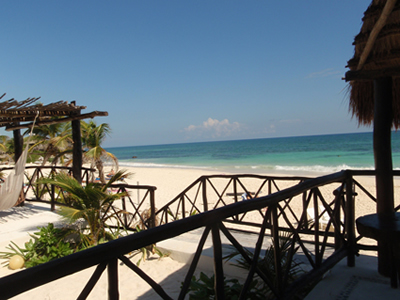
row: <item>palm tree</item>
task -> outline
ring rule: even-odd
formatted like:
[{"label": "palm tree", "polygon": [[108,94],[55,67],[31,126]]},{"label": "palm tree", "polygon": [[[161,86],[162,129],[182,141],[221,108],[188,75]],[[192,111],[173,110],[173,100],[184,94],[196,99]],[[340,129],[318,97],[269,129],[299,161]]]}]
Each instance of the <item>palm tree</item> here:
[{"label": "palm tree", "polygon": [[115,164],[118,170],[118,161],[116,157],[111,153],[106,151],[101,145],[104,141],[106,137],[111,131],[109,124],[103,123],[97,126],[96,122],[92,120],[88,121],[90,122],[81,121],[83,147],[85,148],[84,156],[91,161],[92,166],[96,166],[99,173],[99,177],[101,182],[105,185],[105,177],[104,172],[103,161],[108,160],[112,160]]},{"label": "palm tree", "polygon": [[14,159],[13,155],[15,151],[14,150],[14,146],[13,139],[5,135],[1,135],[0,138],[0,152],[1,156],[0,161],[13,161]]},{"label": "palm tree", "polygon": [[[34,145],[30,149],[31,153],[33,149],[37,149],[43,157],[42,165],[44,165],[53,157],[53,164],[57,164],[59,159],[63,165],[65,162],[65,154],[72,152],[72,138],[71,127],[70,123],[59,123],[51,125],[44,125],[33,128],[34,138],[36,141]],[[28,130],[23,134],[29,134],[30,130]]]},{"label": "palm tree", "polygon": [[71,203],[71,207],[62,207],[59,212],[70,224],[80,219],[84,219],[87,223],[89,228],[88,245],[96,245],[102,240],[106,240],[111,239],[106,231],[106,221],[113,218],[117,220],[117,215],[122,214],[127,212],[117,208],[111,209],[114,201],[126,195],[126,193],[118,193],[114,194],[107,192],[110,185],[124,177],[132,175],[124,171],[119,171],[104,185],[97,183],[90,183],[83,187],[76,179],[63,172],[55,175],[54,179],[48,178],[42,179],[41,183],[51,184],[56,186],[65,192]]}]

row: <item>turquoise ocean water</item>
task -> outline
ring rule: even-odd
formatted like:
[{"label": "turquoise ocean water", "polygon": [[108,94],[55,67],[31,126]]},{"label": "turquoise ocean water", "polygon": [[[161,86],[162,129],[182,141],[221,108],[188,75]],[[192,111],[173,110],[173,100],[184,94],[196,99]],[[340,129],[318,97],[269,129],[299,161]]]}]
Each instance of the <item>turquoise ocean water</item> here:
[{"label": "turquoise ocean water", "polygon": [[[350,134],[342,134],[260,139],[176,144],[106,148],[110,152],[114,154],[119,160],[121,168],[125,166],[136,167],[158,167],[195,168],[225,172],[246,173],[261,173],[265,174],[272,173],[330,173],[346,169],[372,169],[374,164],[373,151],[372,133],[354,133]],[[394,169],[400,169],[400,133],[392,132],[393,165]]]}]

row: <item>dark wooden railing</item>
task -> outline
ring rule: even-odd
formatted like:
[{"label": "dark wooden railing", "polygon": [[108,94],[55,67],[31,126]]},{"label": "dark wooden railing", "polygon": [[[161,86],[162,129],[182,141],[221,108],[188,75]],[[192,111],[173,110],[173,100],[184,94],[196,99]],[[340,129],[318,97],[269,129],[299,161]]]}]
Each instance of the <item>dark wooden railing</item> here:
[{"label": "dark wooden railing", "polygon": [[[116,207],[121,208],[128,213],[121,216],[117,214],[118,224],[109,224],[109,226],[117,226],[129,230],[134,230],[138,224],[141,228],[139,229],[145,229],[156,226],[155,207],[155,193],[156,187],[144,185],[129,185],[124,183],[110,185],[110,192],[117,193],[125,192],[126,195],[117,201],[115,201],[115,206],[110,208],[111,213],[116,212]],[[56,205],[69,205],[68,198],[64,198],[62,190],[58,189],[53,185],[37,182],[43,178],[48,178],[53,176],[60,172],[65,172],[72,175],[72,168],[60,166],[26,166],[24,190],[23,190],[24,200],[32,202],[40,202],[50,204],[51,211],[55,210]],[[88,184],[93,177],[93,173],[96,169],[86,168],[82,168],[82,180],[83,184]],[[13,167],[0,168],[0,172],[13,170]],[[146,209],[149,213],[148,216],[142,214]]]},{"label": "dark wooden railing", "polygon": [[[196,268],[207,237],[211,234],[214,254],[215,291],[219,299],[224,299],[224,272],[222,260],[222,251],[221,234],[223,234],[250,265],[240,298],[244,300],[254,274],[258,274],[277,299],[290,299],[305,286],[318,279],[338,262],[347,256],[348,266],[355,266],[354,256],[356,252],[355,217],[355,192],[352,186],[359,186],[352,175],[372,175],[368,172],[341,171],[337,173],[312,179],[294,178],[298,183],[284,189],[278,189],[277,178],[259,179],[266,183],[260,185],[260,191],[264,190],[264,186],[271,187],[266,196],[259,196],[255,190],[255,199],[244,201],[237,201],[237,191],[233,186],[234,196],[233,203],[227,203],[225,199],[227,189],[223,188],[215,198],[211,198],[201,206],[190,197],[191,207],[182,201],[194,186],[195,195],[202,193],[199,199],[209,198],[203,185],[199,188],[196,183],[155,214],[163,215],[163,224],[57,260],[4,277],[0,279],[0,299],[6,299],[35,287],[93,266],[98,267],[77,299],[85,299],[96,283],[103,271],[107,268],[109,279],[109,299],[119,299],[117,272],[118,266],[117,261],[120,260],[147,282],[162,299],[172,299],[163,288],[129,260],[126,255],[131,252],[194,230],[204,229],[193,259],[183,282],[179,299],[183,299],[187,293],[190,282]],[[279,263],[279,236],[284,231],[291,231],[293,240],[288,259],[292,260],[302,256],[309,266],[309,272],[290,283],[286,272]],[[253,259],[249,256],[235,236],[236,229],[229,229],[225,224],[229,223],[239,224],[242,216],[251,212],[260,217],[260,221],[252,230],[257,234],[254,246]],[[257,264],[263,241],[270,237],[274,238],[275,270],[278,275],[275,283],[264,277]],[[236,187],[240,186],[249,192],[239,176],[232,176],[236,182]],[[307,217],[307,208],[313,208],[315,218],[310,222]],[[325,213],[329,216],[328,221],[324,226],[320,224]],[[299,201],[301,207],[298,211],[294,209],[294,201]],[[167,213],[173,216],[171,222],[165,217]],[[202,177],[199,182],[206,182],[210,177]],[[331,191],[327,194],[324,190],[325,186]],[[173,214],[174,211],[180,211],[182,215]],[[274,185],[278,191],[271,191]]]},{"label": "dark wooden railing", "polygon": [[[35,201],[47,203],[50,203],[52,212],[54,211],[56,203],[57,205],[69,204],[61,201],[62,195],[62,191],[58,190],[52,185],[48,184],[38,183],[39,180],[43,178],[48,178],[53,176],[60,172],[66,172],[72,176],[72,167],[56,166],[26,166],[25,169],[26,170],[25,174],[24,195],[25,200]],[[82,182],[87,184],[90,180],[95,169],[87,168],[82,168]],[[9,168],[4,168],[3,170],[11,169]]]},{"label": "dark wooden railing", "polygon": [[[118,221],[118,225],[127,230],[136,231],[136,226],[138,226],[141,230],[155,227],[159,224],[156,221],[156,214],[155,195],[156,187],[153,186],[143,185],[114,184],[110,186],[111,192],[116,193],[125,193],[127,195],[114,202],[114,205],[110,209]],[[117,211],[116,206],[127,213],[121,215],[116,213]],[[141,196],[140,191],[144,191]],[[136,194],[134,198],[133,194]],[[114,224],[110,224],[111,227]]]},{"label": "dark wooden railing", "polygon": [[[56,204],[65,204],[58,201],[60,199],[61,195],[60,191],[57,191],[54,186],[47,184],[38,184],[37,181],[43,178],[48,178],[60,172],[65,172],[72,175],[72,167],[56,166],[25,166],[25,171],[24,176],[25,176],[23,192],[23,200],[34,201],[42,202],[51,204],[51,210],[54,210]],[[91,176],[95,169],[87,168],[82,168],[82,182],[88,183]],[[14,169],[14,167],[4,167],[0,168],[0,172],[4,172],[6,173]]]},{"label": "dark wooden railing", "polygon": [[[202,176],[195,181],[166,205],[158,210],[156,214],[162,223],[166,223],[190,216],[194,214],[216,209],[242,200],[242,194],[247,194],[251,198],[257,198],[263,195],[268,195],[281,190],[281,184],[286,183],[285,187],[294,185],[307,179],[306,177],[282,177],[245,174],[243,175],[222,175]],[[233,216],[231,221],[242,224],[246,223],[244,214],[243,216]],[[253,190],[248,186],[251,182]],[[263,216],[261,211],[259,215]]]}]

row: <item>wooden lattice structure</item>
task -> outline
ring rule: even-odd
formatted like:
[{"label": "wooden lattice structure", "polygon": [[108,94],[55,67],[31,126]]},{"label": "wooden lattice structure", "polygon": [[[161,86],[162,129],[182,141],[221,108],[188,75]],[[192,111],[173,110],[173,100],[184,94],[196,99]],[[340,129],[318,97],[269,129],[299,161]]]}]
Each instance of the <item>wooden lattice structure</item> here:
[{"label": "wooden lattice structure", "polygon": [[[23,140],[19,129],[31,128],[35,120],[35,126],[50,125],[58,123],[71,122],[72,127],[73,149],[73,175],[77,180],[81,182],[82,154],[82,147],[80,127],[80,120],[100,116],[108,116],[107,112],[94,111],[89,113],[82,114],[80,111],[87,108],[84,106],[76,106],[75,101],[69,103],[65,101],[59,101],[45,105],[38,102],[41,97],[29,98],[22,101],[18,101],[14,99],[7,100],[0,103],[0,127],[4,127],[8,131],[13,131],[15,148],[15,159],[16,161],[22,152],[23,144]],[[1,101],[6,94],[3,94],[0,98]]]},{"label": "wooden lattice structure", "polygon": [[[7,131],[25,128],[30,128],[34,119],[38,115],[36,122],[36,126],[44,125],[48,125],[65,122],[90,118],[97,116],[108,116],[107,112],[94,111],[86,114],[81,114],[81,110],[86,109],[86,106],[76,106],[74,102],[69,103],[65,101],[60,101],[46,105],[38,102],[40,97],[35,98],[28,98],[23,101],[17,101],[14,99],[7,100],[3,102],[0,102],[0,127],[6,127]],[[3,94],[0,99],[4,98],[5,94]]]}]

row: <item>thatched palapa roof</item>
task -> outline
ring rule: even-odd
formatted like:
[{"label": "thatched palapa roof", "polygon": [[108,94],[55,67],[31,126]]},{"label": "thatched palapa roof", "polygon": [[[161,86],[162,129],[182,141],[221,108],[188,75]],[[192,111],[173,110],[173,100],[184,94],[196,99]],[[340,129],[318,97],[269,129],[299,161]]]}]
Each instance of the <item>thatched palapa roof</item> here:
[{"label": "thatched palapa roof", "polygon": [[360,32],[355,38],[354,42],[355,50],[354,57],[348,61],[348,67],[352,70],[346,73],[346,80],[350,81],[350,109],[352,113],[358,120],[359,124],[370,125],[374,117],[374,85],[373,80],[380,77],[392,77],[392,91],[393,101],[392,105],[393,117],[393,127],[397,129],[400,127],[400,0],[373,0],[369,7],[364,13],[363,22]]},{"label": "thatched palapa roof", "polygon": [[[44,125],[48,125],[76,120],[79,120],[88,118],[92,118],[96,116],[108,116],[107,112],[94,111],[90,113],[81,114],[81,110],[86,109],[86,106],[76,106],[74,102],[68,103],[65,101],[61,101],[45,105],[37,101],[41,98],[39,97],[35,98],[29,98],[23,101],[16,101],[14,98],[6,101],[0,102],[0,127],[6,127],[7,131],[31,127],[36,116],[36,126]],[[0,99],[4,98],[5,94],[3,94]]]}]

